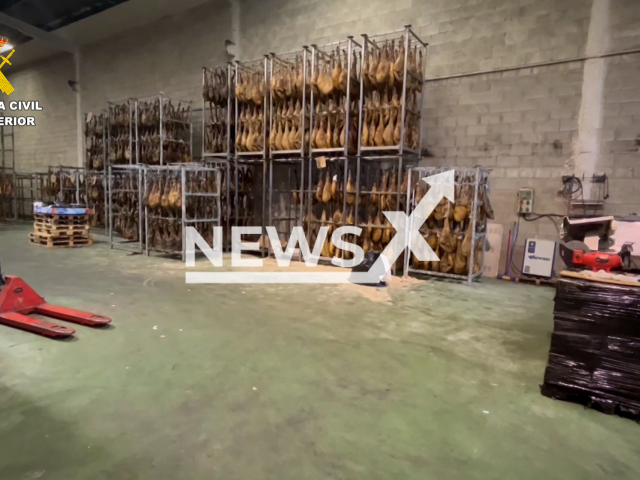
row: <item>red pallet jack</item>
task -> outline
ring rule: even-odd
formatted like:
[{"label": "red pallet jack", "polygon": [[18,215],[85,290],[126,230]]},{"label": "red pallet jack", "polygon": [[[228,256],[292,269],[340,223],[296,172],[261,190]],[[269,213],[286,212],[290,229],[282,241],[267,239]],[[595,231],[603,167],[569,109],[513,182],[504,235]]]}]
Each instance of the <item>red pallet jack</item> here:
[{"label": "red pallet jack", "polygon": [[38,314],[87,326],[96,327],[105,326],[111,322],[110,318],[86,312],[49,304],[40,296],[23,280],[19,277],[9,275],[3,277],[0,269],[0,324],[6,325],[43,335],[52,338],[66,338],[74,335],[75,329],[32,317],[28,314]]}]

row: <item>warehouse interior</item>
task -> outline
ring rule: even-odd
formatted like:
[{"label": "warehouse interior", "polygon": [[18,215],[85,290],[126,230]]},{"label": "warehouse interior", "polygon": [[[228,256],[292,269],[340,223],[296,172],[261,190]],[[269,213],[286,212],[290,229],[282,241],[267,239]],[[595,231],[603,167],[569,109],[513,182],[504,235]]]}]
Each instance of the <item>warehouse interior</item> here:
[{"label": "warehouse interior", "polygon": [[[6,0],[0,8],[0,378],[0,478],[579,478],[638,478],[640,463],[635,437],[640,412],[640,139],[640,2],[634,0],[159,0]],[[364,258],[331,236],[344,227],[360,227],[346,235]],[[371,282],[354,280],[363,265],[380,274]],[[253,267],[240,266],[235,249],[242,241]],[[321,260],[310,268],[302,240]],[[220,248],[222,265],[212,263],[207,247]],[[190,254],[189,226],[202,238]],[[287,267],[280,257],[288,251],[293,259]],[[417,235],[397,233],[401,224]]]}]

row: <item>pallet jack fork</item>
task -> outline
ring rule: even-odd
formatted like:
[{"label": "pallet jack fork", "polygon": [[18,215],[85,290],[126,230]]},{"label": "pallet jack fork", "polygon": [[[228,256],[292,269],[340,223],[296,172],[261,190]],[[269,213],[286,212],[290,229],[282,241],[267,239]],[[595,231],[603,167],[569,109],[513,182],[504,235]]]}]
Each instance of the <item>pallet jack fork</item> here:
[{"label": "pallet jack fork", "polygon": [[86,312],[49,304],[40,296],[23,280],[19,277],[8,275],[3,277],[0,270],[0,323],[53,338],[65,338],[74,335],[75,329],[32,317],[28,314],[38,314],[87,326],[96,327],[105,326],[111,322],[110,318]]}]

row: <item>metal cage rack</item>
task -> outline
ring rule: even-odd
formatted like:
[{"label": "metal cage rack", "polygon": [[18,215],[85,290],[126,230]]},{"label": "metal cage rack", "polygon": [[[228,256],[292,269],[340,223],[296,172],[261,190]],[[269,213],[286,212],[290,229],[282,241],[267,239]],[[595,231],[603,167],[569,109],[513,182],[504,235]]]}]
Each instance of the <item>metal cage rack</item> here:
[{"label": "metal cage rack", "polygon": [[84,167],[57,166],[48,166],[48,172],[49,180],[46,185],[47,185],[49,195],[56,201],[68,204],[81,205],[86,205],[85,176],[85,171]]},{"label": "metal cage rack", "polygon": [[38,173],[22,174],[15,174],[16,185],[16,193],[15,193],[17,217],[20,220],[33,220],[33,202],[43,200],[43,189],[46,176]]},{"label": "metal cage rack", "polygon": [[107,220],[108,216],[107,195],[107,173],[98,171],[88,171],[85,176],[85,183],[86,191],[85,195],[87,207],[93,210],[93,214],[90,219],[90,226],[93,228],[105,228],[105,234],[108,234],[108,227]]},{"label": "metal cage rack", "polygon": [[353,212],[352,198],[347,187],[349,183],[349,157],[327,158],[323,157],[318,159],[311,158],[307,159],[308,164],[306,184],[304,185],[303,206],[306,213],[303,219],[303,226],[307,241],[312,250],[316,242],[320,227],[329,226],[329,231],[325,239],[319,259],[324,262],[330,262],[335,253],[333,244],[330,240],[333,230],[344,225],[355,225],[354,217],[348,218],[347,209]]},{"label": "metal cage rack", "polygon": [[265,223],[267,214],[269,161],[252,159],[245,157],[239,157],[233,163],[233,172],[234,190],[232,197],[235,226],[259,226],[263,229],[259,239],[262,256],[267,256],[267,246],[265,241],[266,235]]},{"label": "metal cage rack", "polygon": [[311,98],[307,75],[311,70],[311,55],[307,48],[303,50],[281,54],[271,53],[268,58],[269,67],[269,133],[269,150],[271,158],[292,157],[304,157],[308,150],[310,102]]},{"label": "metal cage rack", "polygon": [[[349,241],[357,244],[366,252],[382,252],[393,236],[393,227],[383,214],[383,210],[404,210],[407,202],[407,188],[408,175],[405,168],[409,159],[397,156],[390,156],[371,159],[352,158],[346,157],[309,159],[308,177],[305,190],[304,207],[306,212],[303,223],[307,240],[312,247],[315,243],[320,226],[329,226],[329,231],[320,259],[329,262],[335,253],[335,247],[328,240],[335,229],[342,226],[356,226],[362,229],[359,238],[351,237]],[[392,265],[394,273],[402,270],[402,264]]]},{"label": "metal cage rack", "polygon": [[37,200],[50,203],[55,201],[57,196],[58,190],[54,191],[51,185],[51,175],[47,172],[37,172],[32,174],[37,178],[36,182],[40,187],[40,191],[36,199]]},{"label": "metal cage rack", "polygon": [[111,165],[108,170],[107,189],[108,223],[108,231],[110,248],[125,250],[131,252],[142,253],[144,249],[143,227],[144,217],[143,203],[141,199],[143,190],[144,170],[145,166],[139,165]]},{"label": "metal cage rack", "polygon": [[362,156],[391,155],[420,155],[422,143],[422,94],[424,87],[427,43],[423,42],[412,30],[411,25],[407,25],[403,30],[386,34],[374,36],[363,35],[363,59],[360,92],[361,110],[360,108],[358,154]]},{"label": "metal cage rack", "polygon": [[281,245],[285,248],[294,226],[303,226],[305,212],[304,205],[305,158],[298,159],[273,159],[268,163],[267,209],[268,213],[267,226],[275,227],[281,241]]},{"label": "metal cage rack", "polygon": [[258,218],[256,214],[261,208],[265,201],[262,195],[266,190],[264,185],[266,162],[259,160],[252,160],[244,158],[235,160],[209,159],[204,163],[207,167],[221,168],[221,223],[224,233],[223,248],[229,251],[231,247],[231,227],[236,226],[251,226],[262,225],[262,215]]},{"label": "metal cage rack", "polygon": [[1,162],[0,166],[4,168],[15,169],[15,146],[14,127],[2,125],[0,128],[0,152],[1,156],[0,158]]},{"label": "metal cage rack", "polygon": [[130,99],[114,102],[108,102],[107,141],[107,165],[130,165],[136,163],[136,144],[135,113],[136,103],[135,99]]},{"label": "metal cage rack", "polygon": [[311,45],[311,64],[308,82],[310,86],[310,118],[311,132],[309,140],[309,147],[312,155],[355,156],[358,152],[358,123],[361,100],[360,90],[361,86],[362,46],[350,36],[345,40],[321,46]]},{"label": "metal cage rack", "polygon": [[213,245],[214,227],[222,225],[221,193],[223,168],[192,164],[188,165],[156,166],[144,168],[145,245],[145,251],[148,256],[152,251],[170,255],[180,255],[183,262],[186,258],[186,227],[193,226],[209,245]]},{"label": "metal cage rack", "polygon": [[107,119],[107,114],[104,110],[100,115],[95,116],[90,112],[85,115],[85,129],[84,133],[85,145],[85,167],[87,171],[104,171],[107,158],[106,140],[108,135],[106,123]]},{"label": "metal cage rack", "polygon": [[161,93],[154,96],[137,100],[135,107],[135,135],[137,147],[137,161],[141,164],[164,166],[175,163],[188,163],[192,161],[193,153],[192,102],[188,100],[172,99]]},{"label": "metal cage rack", "polygon": [[228,159],[234,155],[235,151],[235,77],[236,69],[231,63],[227,65],[211,69],[203,66],[203,105],[202,114],[203,134],[202,154],[204,158],[213,157]]},{"label": "metal cage rack", "polygon": [[0,221],[12,221],[17,219],[15,191],[16,182],[15,178],[16,174],[13,168],[1,166],[0,169]]},{"label": "metal cage rack", "polygon": [[235,143],[235,157],[266,159],[268,155],[269,121],[269,87],[269,60],[268,55],[263,59],[244,62],[235,62],[235,124],[236,128]]},{"label": "metal cage rack", "polygon": [[[427,242],[440,258],[440,262],[420,262],[413,256],[408,255],[410,245],[404,257],[404,275],[414,273],[448,278],[466,282],[470,285],[482,276],[487,225],[487,217],[485,208],[490,208],[485,200],[487,186],[490,170],[482,167],[455,168],[455,196],[456,200],[454,204],[443,198],[420,230]],[[407,170],[409,200],[406,207],[406,214],[410,215],[414,208],[428,191],[428,185],[420,179],[453,169],[449,167],[417,167]]]}]

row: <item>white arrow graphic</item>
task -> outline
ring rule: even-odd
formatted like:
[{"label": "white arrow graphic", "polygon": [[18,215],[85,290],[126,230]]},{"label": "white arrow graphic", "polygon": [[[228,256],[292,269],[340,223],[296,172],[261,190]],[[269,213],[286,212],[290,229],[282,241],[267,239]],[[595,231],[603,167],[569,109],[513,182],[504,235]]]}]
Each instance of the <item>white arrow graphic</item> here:
[{"label": "white arrow graphic", "polygon": [[403,212],[383,212],[397,232],[368,272],[353,272],[348,281],[354,283],[379,283],[404,250],[409,247],[419,261],[439,261],[439,259],[420,233],[419,230],[443,197],[452,202],[455,202],[455,170],[450,170],[442,173],[422,178],[431,188],[415,208],[409,217]]}]

